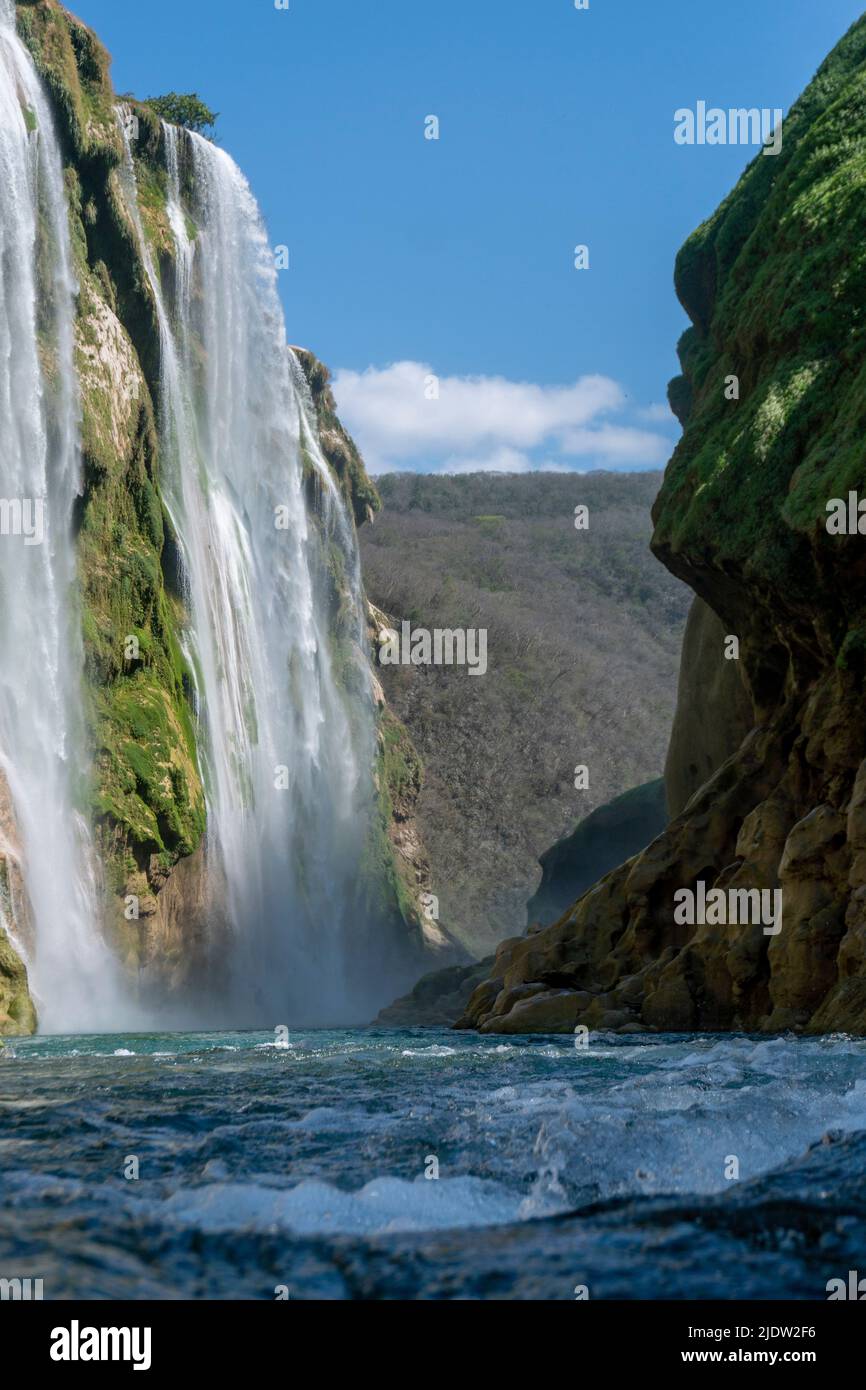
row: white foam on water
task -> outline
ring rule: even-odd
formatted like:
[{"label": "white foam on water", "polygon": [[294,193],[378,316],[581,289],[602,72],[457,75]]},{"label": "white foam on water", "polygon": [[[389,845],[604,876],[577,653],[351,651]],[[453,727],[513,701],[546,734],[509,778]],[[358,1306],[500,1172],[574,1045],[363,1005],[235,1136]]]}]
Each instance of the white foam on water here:
[{"label": "white foam on water", "polygon": [[285,1229],[299,1235],[338,1234],[366,1235],[501,1224],[518,1219],[520,1200],[495,1184],[471,1177],[408,1180],[381,1176],[354,1192],[346,1192],[328,1183],[309,1179],[286,1191],[240,1183],[217,1183],[173,1195],[161,1206],[163,1216],[208,1232]]}]

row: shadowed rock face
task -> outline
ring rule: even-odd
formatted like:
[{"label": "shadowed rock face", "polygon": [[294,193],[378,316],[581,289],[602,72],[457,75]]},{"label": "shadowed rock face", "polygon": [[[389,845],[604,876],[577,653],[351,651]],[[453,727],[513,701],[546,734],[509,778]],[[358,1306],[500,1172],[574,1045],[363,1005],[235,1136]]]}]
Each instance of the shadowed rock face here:
[{"label": "shadowed rock face", "polygon": [[541,856],[542,880],[537,891],[527,904],[528,925],[549,925],[603,874],[653,840],[664,827],[667,819],[665,808],[665,781],[657,779],[627,792],[595,810],[581,822],[571,834],[559,841]]},{"label": "shadowed rock face", "polygon": [[[665,784],[661,778],[626,793],[588,815],[571,835],[556,843],[541,859],[543,881],[527,907],[531,933],[541,931],[543,923],[557,919],[576,894],[588,888],[600,870],[618,863],[622,856],[651,841],[665,824]],[[380,1012],[375,1024],[388,1027],[448,1027],[463,1017],[475,989],[483,984],[488,995],[491,989],[489,978],[496,959],[493,954],[477,962],[459,963],[423,976],[409,993]],[[520,999],[526,999],[543,989],[540,985],[524,987]],[[519,1022],[520,1010],[515,1007],[514,1016]]]},{"label": "shadowed rock face", "polygon": [[465,1012],[469,999],[478,985],[487,978],[494,961],[492,955],[479,962],[451,965],[424,975],[408,994],[398,999],[381,1011],[374,1022],[375,1026],[398,1028],[431,1027],[451,1027]]},{"label": "shadowed rock face", "polygon": [[[866,661],[866,537],[828,534],[827,502],[866,488],[863,448],[866,372],[863,304],[866,216],[866,18],[853,26],[790,113],[779,157],[759,156],[715,215],[689,239],[678,258],[675,284],[693,323],[679,345],[683,376],[671,385],[671,399],[686,427],[654,507],[653,551],[672,572],[687,582],[739,643],[739,670],[754,709],[754,728],[688,801],[690,765],[676,766],[675,819],[643,853],[600,880],[549,929],[500,946],[491,978],[475,991],[462,1024],[490,1032],[566,1031],[576,1026],[866,1032],[866,721],[862,706]],[[782,930],[766,935],[762,925],[677,923],[674,894],[701,882],[711,888],[782,889]],[[711,642],[701,646],[700,671],[683,672],[692,729],[733,728],[723,646],[718,640],[714,680]],[[718,731],[699,738],[695,770]]]},{"label": "shadowed rock face", "polygon": [[753,724],[752,707],[742,679],[740,661],[721,659],[727,634],[719,618],[703,600],[696,597],[690,610],[683,642],[676,711],[665,768],[667,807],[670,816],[678,816],[694,794],[729,756],[736,751]]}]

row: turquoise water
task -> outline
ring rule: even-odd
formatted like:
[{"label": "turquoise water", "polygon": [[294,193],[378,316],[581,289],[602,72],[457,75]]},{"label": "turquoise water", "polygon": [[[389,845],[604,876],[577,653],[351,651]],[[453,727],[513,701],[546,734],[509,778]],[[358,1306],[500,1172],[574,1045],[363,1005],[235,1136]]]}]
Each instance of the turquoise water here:
[{"label": "turquoise water", "polygon": [[259,1033],[44,1037],[11,1041],[0,1055],[0,1276],[43,1278],[46,1298],[272,1298],[282,1285],[292,1297],[573,1297],[576,1284],[587,1284],[593,1296],[658,1297],[666,1276],[668,1296],[820,1297],[838,1262],[854,1259],[863,1228],[860,1194],[866,1112],[866,1042],[842,1037],[810,1040],[733,1037],[595,1037],[582,1049],[569,1038],[502,1039],[463,1033],[369,1030],[291,1033],[286,1047]]}]

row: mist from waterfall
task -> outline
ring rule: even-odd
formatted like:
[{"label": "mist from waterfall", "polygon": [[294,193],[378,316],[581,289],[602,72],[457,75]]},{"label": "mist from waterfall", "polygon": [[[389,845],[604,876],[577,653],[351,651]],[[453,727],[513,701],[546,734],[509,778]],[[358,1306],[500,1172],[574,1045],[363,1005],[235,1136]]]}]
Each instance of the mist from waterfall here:
[{"label": "mist from waterfall", "polygon": [[5,862],[0,921],[25,961],[43,1032],[95,1031],[129,1025],[130,1013],[116,963],[101,936],[100,882],[86,817],[82,811],[87,775],[81,693],[83,651],[74,596],[76,568],[72,527],[74,502],[80,489],[79,402],[74,360],[75,283],[61,160],[49,105],[29,55],[17,37],[12,0],[0,0],[0,492],[0,805],[0,853]]},{"label": "mist from waterfall", "polygon": [[[366,630],[355,531],[320,449],[311,400],[298,362],[288,348],[273,256],[256,202],[242,173],[228,155],[198,135],[163,125],[170,222],[176,255],[156,262],[137,209],[131,121],[121,108],[126,151],[124,190],[157,307],[161,344],[160,416],[162,493],[180,549],[190,622],[185,651],[194,677],[208,815],[207,852],[212,883],[218,884],[228,925],[224,994],[216,1006],[221,1024],[358,1022],[368,1018],[389,988],[371,954],[359,893],[361,865],[374,805],[375,716],[371,675],[362,653]],[[329,608],[328,569],[338,576],[339,614]]]}]

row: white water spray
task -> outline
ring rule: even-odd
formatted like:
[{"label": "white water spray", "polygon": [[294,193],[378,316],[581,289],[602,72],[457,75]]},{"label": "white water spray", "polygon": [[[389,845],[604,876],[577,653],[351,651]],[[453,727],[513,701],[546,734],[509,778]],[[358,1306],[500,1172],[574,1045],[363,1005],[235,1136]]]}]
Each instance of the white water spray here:
[{"label": "white water spray", "polygon": [[[373,802],[374,712],[370,674],[360,655],[365,629],[356,538],[320,447],[306,382],[287,344],[273,258],[255,201],[243,174],[226,154],[201,137],[164,126],[169,218],[175,242],[175,265],[158,273],[136,206],[135,170],[128,124],[120,114],[126,144],[125,194],[157,306],[161,340],[162,490],[182,554],[191,624],[186,649],[196,680],[208,809],[208,855],[224,888],[230,928],[227,1013],[236,1022],[360,1022],[389,989],[359,898],[360,869]],[[327,610],[326,566],[335,562],[342,594],[339,615]],[[347,673],[353,711],[344,695]]]},{"label": "white water spray", "polygon": [[73,596],[76,573],[71,518],[80,483],[79,406],[73,351],[75,285],[61,162],[50,109],[28,52],[16,37],[13,0],[0,0],[0,499],[0,757],[7,829],[4,857],[19,871],[25,894],[6,894],[1,923],[25,959],[43,1031],[100,1031],[129,1023],[117,967],[101,936],[97,869],[86,821],[77,807],[86,779],[81,698],[83,654]]}]

